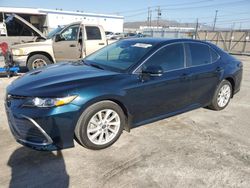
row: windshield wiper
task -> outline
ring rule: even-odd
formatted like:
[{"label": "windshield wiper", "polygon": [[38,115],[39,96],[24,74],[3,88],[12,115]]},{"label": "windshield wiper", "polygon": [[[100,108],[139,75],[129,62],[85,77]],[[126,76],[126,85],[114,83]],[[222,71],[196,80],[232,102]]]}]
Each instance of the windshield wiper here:
[{"label": "windshield wiper", "polygon": [[88,66],[90,66],[103,70],[105,69],[101,66],[96,64],[89,63],[88,61],[88,63],[84,60],[82,60],[82,63]]},{"label": "windshield wiper", "polygon": [[96,64],[93,64],[89,63],[90,66],[103,70],[104,70],[104,68]]}]

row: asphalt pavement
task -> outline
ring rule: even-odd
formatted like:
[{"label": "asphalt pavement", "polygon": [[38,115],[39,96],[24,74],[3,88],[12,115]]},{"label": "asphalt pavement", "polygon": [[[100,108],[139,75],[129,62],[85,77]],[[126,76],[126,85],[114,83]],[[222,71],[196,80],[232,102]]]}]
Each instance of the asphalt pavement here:
[{"label": "asphalt pavement", "polygon": [[9,79],[0,76],[0,182],[0,187],[113,187],[182,187],[250,187],[250,57],[246,56],[236,56],[243,61],[244,69],[243,83],[240,92],[232,99],[230,105],[224,110],[218,112],[202,108],[186,113],[134,129],[130,133],[124,132],[118,141],[112,147],[99,151],[94,151],[86,149],[76,143],[74,148],[51,152],[41,152],[32,150],[24,147],[16,143],[10,132],[4,110],[4,101],[5,89],[9,83],[17,77]]}]

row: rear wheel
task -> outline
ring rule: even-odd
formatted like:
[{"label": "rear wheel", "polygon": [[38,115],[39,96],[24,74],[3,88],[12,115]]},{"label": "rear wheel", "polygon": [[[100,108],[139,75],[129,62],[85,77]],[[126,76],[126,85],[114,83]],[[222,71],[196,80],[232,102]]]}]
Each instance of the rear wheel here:
[{"label": "rear wheel", "polygon": [[39,68],[46,66],[50,64],[52,64],[52,63],[49,59],[49,58],[44,55],[40,54],[36,54],[34,55],[33,55],[28,59],[27,66],[28,69],[31,70]]},{"label": "rear wheel", "polygon": [[86,109],[82,114],[79,119],[75,131],[75,135],[78,141],[85,147],[91,149],[103,149],[111,145],[118,139],[122,132],[125,122],[125,117],[123,111],[120,106],[113,102],[109,101],[103,101],[95,104]]},{"label": "rear wheel", "polygon": [[229,104],[231,96],[232,96],[232,86],[230,82],[226,80],[223,80],[218,87],[213,98],[212,102],[209,107],[210,109],[217,110],[221,110],[223,109]]}]

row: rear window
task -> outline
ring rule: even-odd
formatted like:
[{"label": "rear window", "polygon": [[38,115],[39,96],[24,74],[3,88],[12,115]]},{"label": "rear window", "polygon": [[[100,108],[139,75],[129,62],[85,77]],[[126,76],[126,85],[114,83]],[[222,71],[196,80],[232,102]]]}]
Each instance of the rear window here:
[{"label": "rear window", "polygon": [[100,40],[102,39],[100,29],[98,27],[92,26],[86,26],[87,41],[88,40]]},{"label": "rear window", "polygon": [[190,55],[190,59],[189,66],[196,66],[203,65],[211,63],[210,48],[208,45],[195,43],[188,43],[187,46],[188,44]]},{"label": "rear window", "polygon": [[212,49],[210,47],[210,53],[212,62],[214,62],[218,60],[219,59],[219,55]]}]

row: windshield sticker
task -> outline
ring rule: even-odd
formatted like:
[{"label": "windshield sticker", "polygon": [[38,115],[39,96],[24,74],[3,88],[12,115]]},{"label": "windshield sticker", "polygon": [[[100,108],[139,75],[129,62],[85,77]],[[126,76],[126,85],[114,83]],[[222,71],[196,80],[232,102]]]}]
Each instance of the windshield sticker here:
[{"label": "windshield sticker", "polygon": [[131,46],[134,47],[147,48],[152,47],[152,45],[151,44],[141,43],[137,43]]}]

